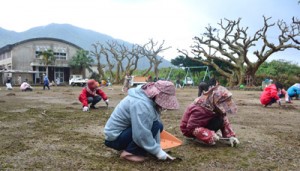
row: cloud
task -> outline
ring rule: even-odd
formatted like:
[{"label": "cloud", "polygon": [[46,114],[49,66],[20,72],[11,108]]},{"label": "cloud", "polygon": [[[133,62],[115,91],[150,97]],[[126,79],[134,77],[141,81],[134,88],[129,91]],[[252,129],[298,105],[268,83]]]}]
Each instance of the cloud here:
[{"label": "cloud", "polygon": [[8,0],[1,3],[2,7],[0,13],[0,22],[2,28],[18,31],[24,31],[35,26],[46,25],[50,23],[66,23],[89,29],[113,36],[113,37],[140,44],[147,42],[148,38],[153,38],[158,41],[166,40],[166,45],[173,47],[162,54],[168,59],[178,56],[176,48],[186,49],[193,43],[192,38],[201,34],[209,23],[215,26],[220,19],[226,17],[231,19],[235,19],[239,17],[243,18],[242,23],[246,26],[255,31],[262,23],[262,15],[274,16],[275,21],[279,17],[286,19],[299,15],[300,6],[295,3],[284,1],[278,1],[268,0],[264,1],[254,0],[249,1],[231,0],[224,1],[218,0],[211,1],[197,0],[98,0],[74,0],[70,1],[64,0]]}]

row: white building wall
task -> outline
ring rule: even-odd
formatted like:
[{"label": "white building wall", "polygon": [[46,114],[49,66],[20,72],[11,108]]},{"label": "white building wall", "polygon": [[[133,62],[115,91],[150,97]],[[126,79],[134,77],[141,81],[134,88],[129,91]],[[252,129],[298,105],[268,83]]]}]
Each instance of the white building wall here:
[{"label": "white building wall", "polygon": [[62,59],[56,59],[55,63],[55,67],[56,66],[68,67],[68,62],[76,53],[78,49],[68,44],[62,43],[62,42],[47,40],[34,40],[36,41],[32,41],[24,43],[20,45],[15,46],[12,51],[13,57],[12,55],[13,60],[12,61],[14,70],[32,70],[32,68],[31,64],[43,66],[43,61],[39,59],[36,58],[36,51],[44,51],[50,49],[51,49],[55,52],[65,52],[66,54],[66,60]]}]

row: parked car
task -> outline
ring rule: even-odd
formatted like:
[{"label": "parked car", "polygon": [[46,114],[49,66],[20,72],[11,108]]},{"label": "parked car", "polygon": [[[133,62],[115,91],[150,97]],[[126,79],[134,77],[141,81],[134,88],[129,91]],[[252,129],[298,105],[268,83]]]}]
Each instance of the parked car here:
[{"label": "parked car", "polygon": [[81,87],[85,86],[88,80],[89,79],[84,79],[83,80],[82,75],[71,75],[69,81],[69,85],[74,86],[81,86]]}]

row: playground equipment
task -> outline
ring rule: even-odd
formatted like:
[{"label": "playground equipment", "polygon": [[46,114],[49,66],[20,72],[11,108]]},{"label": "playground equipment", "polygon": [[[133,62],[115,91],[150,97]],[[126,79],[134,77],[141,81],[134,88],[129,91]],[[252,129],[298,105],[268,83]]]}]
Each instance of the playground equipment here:
[{"label": "playground equipment", "polygon": [[[183,81],[183,86],[189,85],[194,86],[195,82],[194,82],[192,74],[191,69],[199,69],[204,68],[205,70],[205,74],[202,80],[203,81],[207,78],[205,77],[210,77],[209,73],[208,70],[209,72],[209,67],[207,66],[193,66],[189,67],[181,67],[182,69],[186,69],[186,73],[185,77]],[[177,69],[175,68],[170,68],[170,70],[166,78],[166,80],[170,80],[171,75],[174,69]]]},{"label": "playground equipment", "polygon": [[190,69],[194,69],[205,68],[205,74],[202,80],[203,81],[205,80],[207,76],[210,77],[208,72],[209,68],[208,66],[194,66],[190,67],[184,67],[187,69],[185,79],[183,82],[183,86],[187,85],[191,85],[194,86],[194,81],[192,76],[191,71]]}]

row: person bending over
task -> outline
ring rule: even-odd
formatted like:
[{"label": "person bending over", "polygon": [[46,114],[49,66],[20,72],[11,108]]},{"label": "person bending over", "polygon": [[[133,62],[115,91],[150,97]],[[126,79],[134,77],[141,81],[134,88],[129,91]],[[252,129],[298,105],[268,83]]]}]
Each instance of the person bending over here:
[{"label": "person bending over", "polygon": [[33,89],[29,83],[26,82],[28,81],[25,81],[21,84],[20,89],[22,91],[32,91]]},{"label": "person bending over", "polygon": [[[92,79],[93,80],[88,80],[87,85],[87,86],[83,88],[79,97],[79,100],[82,104],[83,108],[82,108],[84,112],[88,111],[91,107],[91,109],[96,109],[95,105],[96,105],[102,98],[105,102],[107,106],[109,102],[109,100],[106,94],[99,88],[98,87],[98,82]],[[90,107],[88,107],[88,103],[89,104],[91,103]]]},{"label": "person bending over", "polygon": [[287,95],[286,91],[283,88],[282,84],[278,82],[273,83],[275,84],[271,84],[265,88],[260,97],[260,101],[263,106],[264,104],[264,107],[271,106],[272,104],[277,102],[280,106],[281,104],[281,100],[280,98],[285,96],[286,95]]},{"label": "person bending over", "polygon": [[300,99],[300,83],[295,83],[293,86],[289,87],[287,91],[288,95],[288,99],[286,99],[287,102],[291,102],[291,100],[294,96],[296,99]]},{"label": "person bending over", "polygon": [[116,150],[122,151],[120,157],[131,161],[141,162],[145,160],[145,156],[148,152],[161,160],[172,159],[165,151],[163,151],[160,145],[160,133],[163,129],[163,126],[160,120],[160,111],[167,109],[178,109],[179,105],[175,93],[175,87],[173,83],[168,81],[158,81],[156,82],[151,82],[135,88],[129,89],[128,94],[116,107],[111,115],[104,128],[105,140],[105,145]]},{"label": "person bending over", "polygon": [[[231,127],[228,119],[226,114],[234,114],[237,112],[237,108],[235,104],[232,99],[232,93],[230,92],[224,87],[218,85],[211,88],[206,92],[202,95],[194,100],[192,104],[188,106],[181,120],[180,129],[184,136],[195,139],[199,141],[209,145],[213,145],[222,138],[227,138],[228,141],[224,141],[232,146],[239,144],[239,140],[235,137],[236,135]],[[222,135],[218,135],[216,132],[221,129]]]}]

